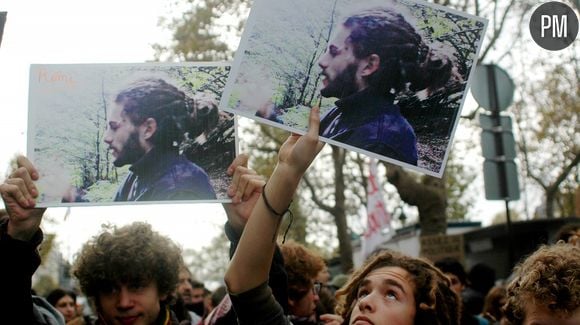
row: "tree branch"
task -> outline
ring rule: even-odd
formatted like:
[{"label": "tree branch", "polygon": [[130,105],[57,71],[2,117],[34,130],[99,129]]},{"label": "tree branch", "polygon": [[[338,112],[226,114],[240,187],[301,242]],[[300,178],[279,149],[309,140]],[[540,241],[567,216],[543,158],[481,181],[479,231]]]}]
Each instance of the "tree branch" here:
[{"label": "tree branch", "polygon": [[547,187],[554,192],[558,189],[560,185],[566,178],[575,166],[576,167],[580,162],[580,153],[576,153],[574,159],[566,166],[564,168],[557,178],[556,179],[552,184]]},{"label": "tree branch", "polygon": [[[493,35],[490,42],[488,46],[480,56],[480,62],[482,62],[486,56],[489,51],[493,48],[495,43],[501,34],[501,32],[504,26],[508,13],[511,12],[511,8],[515,4],[515,0],[511,0],[509,5],[508,5],[504,11],[498,27],[496,29],[494,25],[494,28]],[[494,22],[495,20],[495,12],[497,8],[497,2],[494,11]],[[524,15],[527,11],[521,14]]]},{"label": "tree branch", "polygon": [[335,210],[335,208],[328,205],[323,202],[320,199],[317,194],[314,186],[309,179],[308,175],[303,175],[305,176],[303,178],[304,182],[311,192],[312,200],[319,208],[331,214],[334,214]]}]

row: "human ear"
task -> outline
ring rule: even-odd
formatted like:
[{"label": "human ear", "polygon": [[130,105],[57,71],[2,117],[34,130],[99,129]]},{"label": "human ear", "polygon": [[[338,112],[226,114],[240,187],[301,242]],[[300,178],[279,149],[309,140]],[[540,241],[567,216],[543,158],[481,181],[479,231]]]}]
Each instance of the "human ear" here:
[{"label": "human ear", "polygon": [[151,138],[155,133],[157,129],[157,123],[155,119],[153,118],[148,118],[143,122],[142,126],[143,134],[145,140],[147,140]]},{"label": "human ear", "polygon": [[364,65],[361,72],[362,77],[363,76],[369,76],[371,75],[379,69],[380,63],[380,57],[376,54],[372,54],[363,60]]}]

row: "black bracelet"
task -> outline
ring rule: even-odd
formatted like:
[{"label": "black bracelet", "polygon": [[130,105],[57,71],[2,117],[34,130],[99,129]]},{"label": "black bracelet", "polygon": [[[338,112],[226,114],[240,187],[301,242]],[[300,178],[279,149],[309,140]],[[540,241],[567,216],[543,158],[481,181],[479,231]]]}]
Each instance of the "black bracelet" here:
[{"label": "black bracelet", "polygon": [[281,213],[279,213],[276,211],[274,209],[270,204],[265,194],[265,190],[266,184],[265,184],[262,189],[262,196],[265,204],[269,211],[276,216],[281,217],[282,217],[287,213],[289,212],[289,208],[292,201],[290,203],[287,209],[286,209]]}]

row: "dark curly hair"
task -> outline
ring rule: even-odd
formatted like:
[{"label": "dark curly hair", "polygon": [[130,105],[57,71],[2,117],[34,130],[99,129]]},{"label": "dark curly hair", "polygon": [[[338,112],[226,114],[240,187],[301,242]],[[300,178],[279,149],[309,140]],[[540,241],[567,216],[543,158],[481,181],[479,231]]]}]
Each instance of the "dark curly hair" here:
[{"label": "dark curly hair", "polygon": [[531,300],[544,305],[556,316],[566,318],[570,316],[574,311],[580,307],[580,247],[562,243],[549,246],[542,246],[515,268],[514,278],[507,288],[507,301],[503,308],[506,317],[514,325],[522,324],[526,316],[524,310]]},{"label": "dark curly hair", "polygon": [[284,260],[284,264],[288,277],[288,294],[289,298],[295,301],[300,299],[312,289],[313,281],[317,275],[325,266],[323,259],[302,245],[291,241],[281,245],[280,247]]},{"label": "dark curly hair", "polygon": [[399,267],[407,271],[413,278],[415,290],[414,295],[416,307],[415,324],[454,325],[459,325],[460,317],[460,304],[458,295],[450,289],[450,280],[438,269],[429,262],[423,259],[411,257],[389,250],[379,252],[368,258],[364,265],[354,273],[346,284],[336,292],[338,303],[336,310],[345,320],[344,324],[348,324],[352,312],[358,302],[357,293],[360,285],[367,275],[374,270],[384,267]]},{"label": "dark curly hair", "polygon": [[166,295],[171,296],[178,283],[178,273],[183,261],[180,248],[168,238],[152,230],[151,225],[141,222],[137,222],[120,228],[107,229],[102,233],[85,244],[75,262],[73,269],[73,274],[79,281],[82,291],[89,297],[95,299],[101,293],[110,292],[120,285],[139,287],[155,282],[160,296]]},{"label": "dark curly hair", "polygon": [[428,89],[432,92],[444,86],[453,77],[458,78],[456,71],[454,57],[435,44],[428,45],[424,42],[423,38],[402,14],[388,7],[376,7],[356,12],[348,16],[343,22],[343,26],[351,29],[351,33],[347,40],[353,45],[353,51],[356,58],[361,59],[373,54],[379,55],[380,61],[380,68],[366,79],[371,89],[378,93],[385,94],[393,92],[397,93],[406,89],[408,84],[409,90],[416,91]]}]

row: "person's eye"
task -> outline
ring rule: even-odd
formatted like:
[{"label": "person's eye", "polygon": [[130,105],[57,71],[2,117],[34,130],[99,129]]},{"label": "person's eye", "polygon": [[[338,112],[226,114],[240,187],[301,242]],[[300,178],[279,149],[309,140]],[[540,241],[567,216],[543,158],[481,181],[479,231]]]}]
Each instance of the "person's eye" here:
[{"label": "person's eye", "polygon": [[368,290],[364,289],[359,289],[357,296],[358,299],[359,297],[359,299],[364,297],[368,295]]},{"label": "person's eye", "polygon": [[99,290],[103,295],[107,295],[108,296],[116,294],[119,292],[119,288],[115,286],[111,286],[105,285],[106,286],[102,286]]},{"label": "person's eye", "polygon": [[389,290],[386,294],[386,298],[390,300],[398,300],[398,296],[396,292],[392,290]]}]

